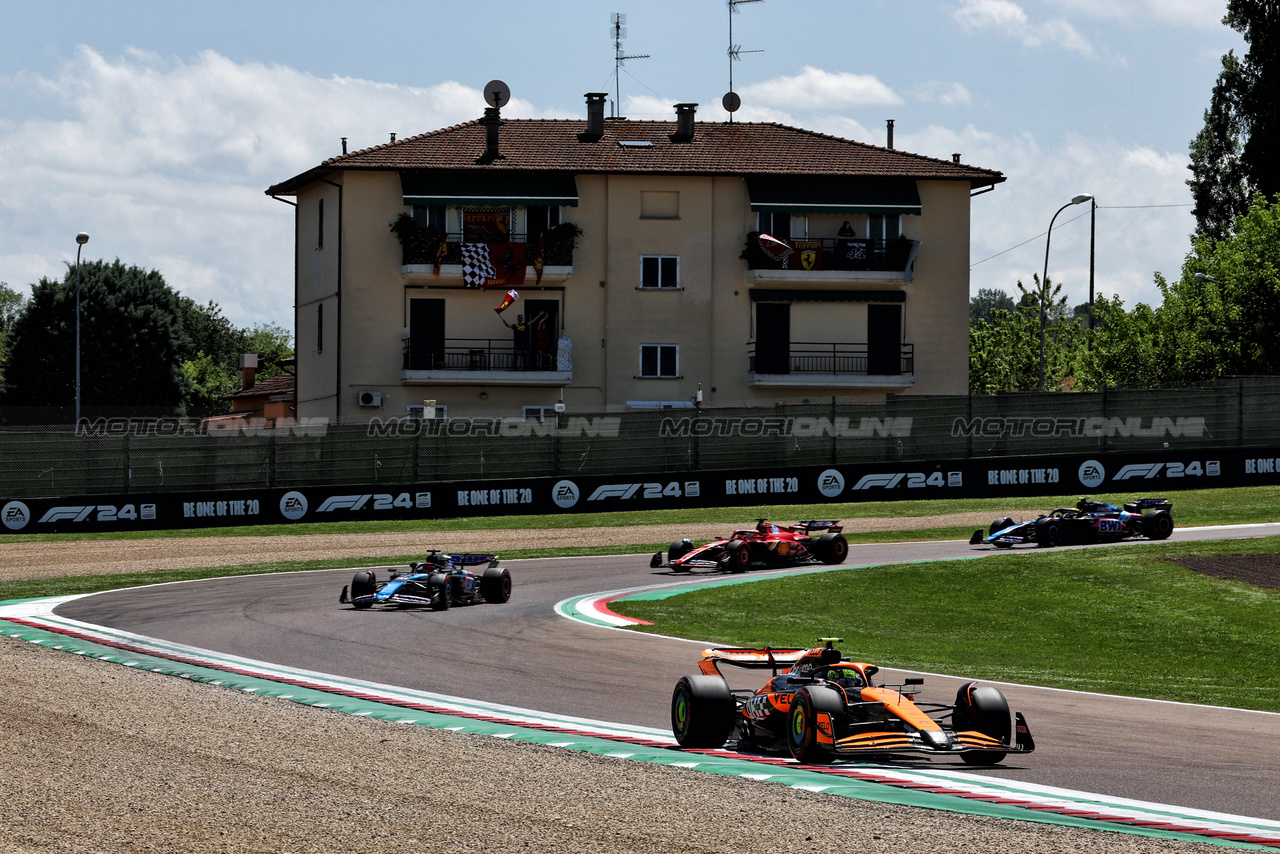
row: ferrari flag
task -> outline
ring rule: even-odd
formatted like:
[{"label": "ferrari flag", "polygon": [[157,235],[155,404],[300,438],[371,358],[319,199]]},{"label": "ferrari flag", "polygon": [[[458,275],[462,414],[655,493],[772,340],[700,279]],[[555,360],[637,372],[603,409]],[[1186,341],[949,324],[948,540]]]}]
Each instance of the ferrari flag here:
[{"label": "ferrari flag", "polygon": [[500,305],[493,310],[500,314],[520,297],[516,290],[512,289],[507,292]]}]

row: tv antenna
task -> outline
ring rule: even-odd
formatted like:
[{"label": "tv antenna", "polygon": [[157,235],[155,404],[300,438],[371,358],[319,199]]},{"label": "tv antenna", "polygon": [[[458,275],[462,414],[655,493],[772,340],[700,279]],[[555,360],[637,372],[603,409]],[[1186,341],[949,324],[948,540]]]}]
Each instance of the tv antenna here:
[{"label": "tv antenna", "polygon": [[741,106],[741,99],[735,92],[733,86],[733,63],[741,58],[742,53],[752,53],[763,52],[763,50],[755,50],[743,51],[741,46],[733,42],[732,28],[733,16],[736,12],[739,5],[749,3],[762,2],[762,0],[727,0],[729,15],[729,46],[727,52],[729,60],[729,90],[722,100],[722,105],[730,115],[729,120],[731,124],[733,120],[732,114]]},{"label": "tv antenna", "polygon": [[[617,117],[620,106],[620,72],[622,64],[626,60],[650,58],[650,55],[623,55],[622,40],[627,36],[626,25],[626,13],[611,13],[610,26],[615,48],[615,104],[614,117]],[[755,0],[747,0],[751,2]]]}]

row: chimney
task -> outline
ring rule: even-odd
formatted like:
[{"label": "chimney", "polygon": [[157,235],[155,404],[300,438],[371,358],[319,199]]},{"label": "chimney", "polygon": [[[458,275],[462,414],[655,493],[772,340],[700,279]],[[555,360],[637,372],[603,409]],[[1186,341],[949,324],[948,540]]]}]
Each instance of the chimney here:
[{"label": "chimney", "polygon": [[490,159],[496,159],[500,157],[499,148],[499,129],[502,123],[498,108],[490,107],[485,109],[484,118],[480,121],[486,127],[486,145],[485,158]]},{"label": "chimney", "polygon": [[961,153],[952,153],[952,160],[954,164],[960,164],[961,160]]},{"label": "chimney", "polygon": [[342,137],[341,140],[342,148],[342,152],[344,156],[348,153],[347,148],[347,137]]},{"label": "chimney", "polygon": [[680,103],[675,105],[677,113],[677,129],[672,141],[678,142],[691,142],[695,135],[695,121],[696,103]]},{"label": "chimney", "polygon": [[583,138],[598,140],[603,136],[604,126],[604,110],[607,93],[586,93],[587,105],[587,128]]},{"label": "chimney", "polygon": [[256,372],[258,365],[258,356],[255,354],[242,354],[240,357],[240,365],[242,373],[242,390],[246,390],[251,388],[255,385],[256,377]]},{"label": "chimney", "polygon": [[887,142],[886,146],[889,150],[894,148],[894,127],[895,119],[887,119]]}]

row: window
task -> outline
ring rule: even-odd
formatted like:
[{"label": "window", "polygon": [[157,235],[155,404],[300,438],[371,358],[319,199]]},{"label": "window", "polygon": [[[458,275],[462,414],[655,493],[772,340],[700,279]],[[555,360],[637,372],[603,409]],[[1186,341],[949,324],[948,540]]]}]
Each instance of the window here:
[{"label": "window", "polygon": [[[421,404],[410,404],[406,406],[406,416],[412,420],[433,420],[444,421],[448,420],[448,405],[435,403],[434,401],[425,401]],[[428,403],[432,404],[429,408]]]},{"label": "window", "polygon": [[679,193],[663,191],[641,191],[641,218],[672,219],[679,219]]},{"label": "window", "polygon": [[679,256],[641,256],[641,288],[668,289],[679,289]]},{"label": "window", "polygon": [[640,344],[640,369],[639,376],[643,378],[678,378],[678,344]]},{"label": "window", "polygon": [[317,304],[316,333],[316,352],[320,354],[323,350],[323,303]]},{"label": "window", "polygon": [[758,219],[757,223],[758,231],[784,241],[791,237],[791,215],[784,213],[767,213],[763,212],[757,214]]},{"label": "window", "polygon": [[554,405],[526,405],[522,407],[522,420],[527,421],[535,421],[542,423],[555,420],[556,416],[556,410]]},{"label": "window", "polygon": [[868,237],[877,240],[893,240],[901,237],[901,217],[897,215],[884,216],[880,215],[869,215],[868,220]]}]

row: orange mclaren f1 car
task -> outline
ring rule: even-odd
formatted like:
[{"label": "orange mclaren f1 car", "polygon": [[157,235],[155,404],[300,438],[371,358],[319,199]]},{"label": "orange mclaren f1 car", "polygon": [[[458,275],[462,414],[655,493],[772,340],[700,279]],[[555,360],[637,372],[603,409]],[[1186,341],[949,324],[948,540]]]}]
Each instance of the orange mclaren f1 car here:
[{"label": "orange mclaren f1 car", "polygon": [[[698,674],[681,677],[674,689],[671,708],[672,728],[678,743],[685,749],[720,749],[736,735],[733,746],[740,751],[786,753],[805,764],[822,764],[843,756],[864,758],[909,753],[956,756],[969,765],[994,765],[1011,753],[1031,753],[1035,744],[1021,712],[1011,718],[1008,702],[998,689],[969,681],[960,687],[953,705],[917,701],[923,678],[907,678],[902,685],[875,685],[873,678],[880,668],[870,664],[851,661],[832,645],[842,639],[823,637],[824,646],[810,649],[713,648],[704,651]],[[725,664],[743,668],[772,670],[770,679],[756,691],[731,689],[719,668]]]}]

